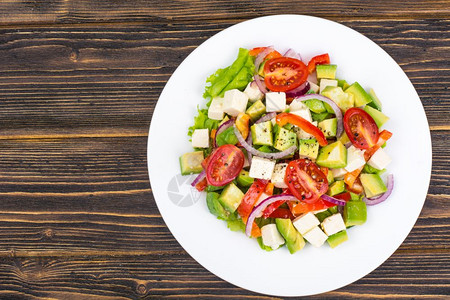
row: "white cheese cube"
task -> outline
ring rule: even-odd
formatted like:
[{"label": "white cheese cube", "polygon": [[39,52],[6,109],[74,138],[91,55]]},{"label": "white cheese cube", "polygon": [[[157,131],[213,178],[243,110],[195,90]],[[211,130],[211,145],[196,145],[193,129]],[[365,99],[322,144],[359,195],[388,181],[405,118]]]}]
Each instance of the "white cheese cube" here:
[{"label": "white cheese cube", "polygon": [[328,238],[328,236],[317,226],[315,227],[303,235],[304,238],[315,247],[320,247]]},{"label": "white cheese cube", "polygon": [[299,231],[302,235],[314,228],[316,226],[320,224],[320,222],[316,216],[313,213],[309,212],[307,213],[302,215],[296,218],[293,222],[294,227]]},{"label": "white cheese cube", "polygon": [[215,120],[221,120],[224,118],[223,103],[224,99],[222,98],[216,97],[212,99],[210,106],[208,110],[208,118]]},{"label": "white cheese cube", "polygon": [[352,145],[347,150],[347,164],[345,168],[346,172],[351,172],[364,166],[365,164],[364,151],[358,149]]},{"label": "white cheese cube", "polygon": [[309,110],[309,109],[303,102],[296,99],[294,99],[289,106],[289,108],[291,113],[295,111],[302,110]]},{"label": "white cheese cube", "polygon": [[280,188],[286,188],[288,187],[285,182],[284,180],[285,180],[286,169],[288,164],[286,163],[278,163],[280,164],[276,164],[272,175],[271,181],[274,185],[275,187]]},{"label": "white cheese cube", "polygon": [[324,219],[321,225],[324,232],[329,236],[346,229],[346,227],[343,219],[340,213],[338,213]]},{"label": "white cheese cube", "polygon": [[253,156],[250,168],[249,175],[249,176],[253,178],[264,179],[268,180],[271,179],[275,165],[276,161],[254,156]]},{"label": "white cheese cube", "polygon": [[326,86],[330,86],[337,87],[338,85],[338,84],[337,80],[327,79],[321,79],[320,82],[320,92],[321,94],[323,90]]},{"label": "white cheese cube", "polygon": [[[293,127],[295,128],[293,129],[297,135],[298,139],[309,139],[314,137],[314,136],[301,129],[297,127]],[[317,126],[317,121],[313,121],[315,122],[310,122],[315,126]]]},{"label": "white cheese cube", "polygon": [[244,92],[248,97],[250,102],[255,102],[262,99],[264,96],[264,95],[260,90],[256,84],[255,82],[250,82],[245,89]]},{"label": "white cheese cube", "polygon": [[270,92],[266,93],[266,112],[280,112],[285,110],[286,106],[286,94],[283,92]]},{"label": "white cheese cube", "polygon": [[310,122],[312,122],[312,119],[310,111],[306,106],[306,109],[302,109],[289,112],[295,115],[299,116],[306,120]]},{"label": "white cheese cube", "polygon": [[209,146],[209,130],[207,129],[195,129],[192,135],[192,146],[196,148],[208,148]]},{"label": "white cheese cube", "polygon": [[311,81],[308,81],[310,85],[310,89],[314,91],[316,93],[318,93],[320,89],[318,85]]},{"label": "white cheese cube", "polygon": [[244,112],[245,112],[248,101],[248,96],[244,93],[240,91],[237,89],[233,89],[225,92],[224,96],[223,105],[223,111],[228,114],[234,117],[237,117],[239,113]]},{"label": "white cheese cube", "polygon": [[372,156],[368,161],[368,165],[377,169],[381,170],[385,168],[390,164],[392,160],[384,150],[385,149],[379,148]]},{"label": "white cheese cube", "polygon": [[340,178],[344,177],[344,176],[347,172],[344,168],[341,168],[337,169],[331,169],[331,171],[333,175],[334,178]]},{"label": "white cheese cube", "polygon": [[267,224],[261,228],[262,240],[264,245],[270,247],[275,250],[285,243],[284,239],[278,231],[276,225],[274,224]]}]

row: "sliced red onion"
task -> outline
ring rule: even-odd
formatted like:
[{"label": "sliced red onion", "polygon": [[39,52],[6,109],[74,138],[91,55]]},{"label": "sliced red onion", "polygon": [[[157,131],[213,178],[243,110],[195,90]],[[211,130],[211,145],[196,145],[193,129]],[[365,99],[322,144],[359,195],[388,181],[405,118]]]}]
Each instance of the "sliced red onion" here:
[{"label": "sliced red onion", "polygon": [[344,146],[347,148],[351,147],[352,143],[351,142],[347,142],[347,144],[346,142]]},{"label": "sliced red onion", "polygon": [[195,187],[198,183],[202,181],[206,176],[206,172],[204,169],[194,180],[191,184],[191,186]]},{"label": "sliced red onion", "polygon": [[391,194],[393,190],[394,186],[394,179],[393,174],[389,174],[387,178],[387,191],[383,194],[379,196],[371,198],[368,198],[364,197],[363,200],[367,205],[375,205],[380,203],[386,200]]},{"label": "sliced red onion", "polygon": [[306,82],[294,89],[286,92],[286,96],[295,98],[296,97],[302,96],[308,92],[310,88],[310,85],[308,81],[304,81]]},{"label": "sliced red onion", "polygon": [[260,65],[264,60],[266,56],[274,50],[273,46],[268,46],[270,47],[267,47],[256,56],[254,64],[255,66],[255,74],[257,74],[259,70]]},{"label": "sliced red onion", "polygon": [[302,61],[302,58],[300,54],[295,51],[291,48],[287,50],[283,56],[286,57],[294,58],[299,60]]},{"label": "sliced red onion", "polygon": [[[248,150],[247,153],[247,159],[250,166],[252,162],[252,155]],[[252,136],[250,132],[246,140],[246,141],[251,147],[252,143]]]},{"label": "sliced red onion", "polygon": [[213,146],[214,148],[217,147],[217,139],[218,135],[230,127],[234,124],[234,120],[232,117],[231,119],[225,122],[219,126],[216,132],[215,137],[213,141]]},{"label": "sliced red onion", "polygon": [[341,111],[337,104],[332,100],[322,95],[318,94],[307,94],[309,95],[305,95],[298,97],[297,96],[294,100],[304,101],[313,99],[317,99],[321,101],[325,102],[331,106],[336,116],[337,120],[337,137],[340,137],[343,131],[343,116]]},{"label": "sliced red onion", "polygon": [[345,206],[346,202],[346,201],[335,198],[330,196],[326,194],[325,194],[321,196],[322,199],[328,202],[341,206]]},{"label": "sliced red onion", "polygon": [[268,91],[264,82],[259,75],[255,75],[254,77],[254,81],[252,81],[256,84],[260,91],[264,94],[268,92]]},{"label": "sliced red onion", "polygon": [[254,207],[247,220],[246,227],[246,235],[250,237],[253,224],[253,223],[257,216],[263,213],[263,212],[267,207],[269,205],[277,201],[283,200],[286,201],[299,201],[297,198],[292,195],[282,194],[278,195],[277,195],[269,197],[265,199],[259,204],[255,207]]},{"label": "sliced red onion", "polygon": [[256,156],[268,159],[275,160],[283,158],[292,153],[297,149],[297,145],[294,145],[287,149],[281,152],[273,153],[268,153],[262,152],[254,148],[247,143],[243,138],[243,137],[235,125],[233,125],[234,129],[234,132],[240,143],[247,151],[248,152]]},{"label": "sliced red onion", "polygon": [[254,123],[257,124],[265,122],[271,120],[276,117],[277,113],[275,112],[271,112],[267,113],[267,114],[263,116]]}]

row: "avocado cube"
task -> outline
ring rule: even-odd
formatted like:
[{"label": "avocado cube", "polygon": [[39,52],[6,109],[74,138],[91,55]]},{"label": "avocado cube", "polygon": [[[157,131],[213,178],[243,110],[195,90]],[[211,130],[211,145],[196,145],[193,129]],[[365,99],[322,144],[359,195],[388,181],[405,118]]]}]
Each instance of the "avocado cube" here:
[{"label": "avocado cube", "polygon": [[225,188],[220,195],[219,200],[220,204],[231,213],[233,213],[237,209],[241,202],[244,196],[244,194],[234,183],[230,183],[229,185],[225,187]]},{"label": "avocado cube", "polygon": [[336,233],[328,237],[327,241],[330,247],[333,248],[337,247],[339,245],[344,242],[348,240],[348,236],[346,230],[342,230],[342,231]]},{"label": "avocado cube", "polygon": [[246,110],[246,114],[248,114],[253,122],[257,121],[266,111],[266,107],[265,106],[261,100],[259,100],[255,102]]},{"label": "avocado cube", "polygon": [[328,170],[327,177],[328,183],[330,184],[334,182],[335,181],[334,176],[331,170]]},{"label": "avocado cube", "polygon": [[360,195],[356,194],[352,192],[350,192],[351,199],[349,200],[354,201],[360,201],[361,199]]},{"label": "avocado cube", "polygon": [[207,206],[210,212],[214,215],[222,219],[227,219],[229,215],[229,212],[224,209],[224,207],[220,204],[219,200],[220,194],[219,194],[215,192],[208,192],[206,198]]},{"label": "avocado cube", "polygon": [[331,168],[344,168],[347,164],[347,150],[343,144],[339,141],[338,141],[324,147],[319,150],[319,153],[317,158],[316,163],[320,166]]},{"label": "avocado cube", "polygon": [[345,131],[344,131],[340,137],[338,138],[338,142],[339,141],[345,145],[346,144],[349,142],[350,142],[350,141]]},{"label": "avocado cube", "polygon": [[344,90],[350,86],[346,81],[347,80],[343,80],[337,79],[338,82],[338,86],[342,88]]},{"label": "avocado cube", "polygon": [[284,151],[292,146],[296,145],[297,137],[296,133],[293,132],[282,127],[280,127],[277,131],[275,139],[274,148],[280,151]]},{"label": "avocado cube", "polygon": [[379,128],[381,128],[389,119],[389,117],[388,117],[380,111],[370,106],[366,105],[364,108],[364,109],[373,119]]},{"label": "avocado cube", "polygon": [[323,102],[317,99],[311,99],[303,102],[312,112],[317,113],[322,113],[326,112],[326,109]]},{"label": "avocado cube", "polygon": [[197,152],[192,152],[183,154],[179,159],[181,172],[182,175],[187,175],[202,172],[203,168],[201,164],[201,163],[204,159],[203,151],[195,151]]},{"label": "avocado cube", "polygon": [[326,79],[335,79],[336,72],[337,68],[337,65],[325,64],[321,65],[317,65],[316,67],[317,77],[319,79],[325,78]]},{"label": "avocado cube", "polygon": [[369,94],[372,100],[371,102],[366,105],[368,105],[380,111],[382,111],[382,104],[381,102],[375,93],[373,89],[370,89],[369,92]]},{"label": "avocado cube", "polygon": [[357,225],[361,225],[365,223],[367,219],[367,212],[366,203],[362,201],[349,201],[345,204],[344,209],[344,220],[346,227]]},{"label": "avocado cube", "polygon": [[336,136],[337,128],[337,119],[335,118],[330,118],[332,119],[327,119],[322,121],[318,123],[318,128],[323,132],[325,137],[327,138],[334,137]]},{"label": "avocado cube", "polygon": [[358,82],[354,82],[353,84],[348,87],[345,91],[346,93],[353,94],[355,98],[355,106],[359,107],[371,102],[372,102],[372,98],[370,96],[362,87]]},{"label": "avocado cube", "polygon": [[360,177],[361,183],[364,189],[367,198],[371,198],[382,194],[386,192],[387,188],[381,178],[378,174],[361,174]]},{"label": "avocado cube", "polygon": [[237,183],[242,187],[248,187],[252,185],[255,179],[249,176],[249,172],[245,170],[241,170],[237,178]]},{"label": "avocado cube", "polygon": [[337,195],[344,192],[345,190],[345,185],[343,180],[338,180],[336,181],[330,185],[329,184],[329,188],[327,192],[328,195],[331,196]]},{"label": "avocado cube", "polygon": [[319,144],[316,139],[301,139],[303,140],[299,140],[299,154],[300,158],[308,158],[312,160],[314,160],[317,158],[319,149]]},{"label": "avocado cube", "polygon": [[342,91],[344,90],[340,87],[327,86],[322,92],[321,94],[329,98],[335,102],[339,107],[344,112],[355,105],[355,98],[352,94]]},{"label": "avocado cube", "polygon": [[259,145],[264,146],[262,145],[272,146],[273,144],[272,126],[272,122],[270,121],[265,121],[267,122],[262,122],[251,126],[251,132],[254,146],[255,145]]}]

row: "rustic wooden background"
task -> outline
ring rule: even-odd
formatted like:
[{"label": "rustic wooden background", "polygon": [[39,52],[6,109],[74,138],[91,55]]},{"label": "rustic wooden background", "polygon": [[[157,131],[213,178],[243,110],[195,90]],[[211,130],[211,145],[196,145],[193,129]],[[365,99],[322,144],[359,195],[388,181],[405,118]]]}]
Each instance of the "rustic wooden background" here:
[{"label": "rustic wooden background", "polygon": [[[287,13],[307,14],[327,18],[351,27],[372,39],[392,56],[409,76],[420,96],[428,117],[433,143],[433,169],[430,187],[423,211],[412,232],[391,258],[369,275],[346,287],[317,297],[338,299],[387,298],[444,298],[450,294],[450,163],[450,98],[448,89],[450,84],[450,0],[406,1],[402,0],[380,1],[297,1],[201,0],[147,1],[40,0],[36,1],[4,0],[0,5],[0,298],[96,299],[179,298],[267,299],[271,298],[238,288],[209,273],[187,254],[168,231],[155,205],[147,175],[146,144],[149,125],[157,99],[168,78],[185,57],[201,43],[224,28],[245,20],[264,15]],[[411,146],[420,147],[420,141],[412,141]],[[414,122],[406,114],[405,122]]]}]

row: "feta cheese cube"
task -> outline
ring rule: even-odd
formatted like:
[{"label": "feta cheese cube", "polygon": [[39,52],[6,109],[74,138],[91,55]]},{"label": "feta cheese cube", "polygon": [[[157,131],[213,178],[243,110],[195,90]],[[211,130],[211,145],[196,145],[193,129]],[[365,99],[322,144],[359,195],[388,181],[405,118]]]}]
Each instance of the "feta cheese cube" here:
[{"label": "feta cheese cube", "polygon": [[334,178],[340,178],[344,177],[344,176],[347,172],[344,168],[341,168],[337,169],[331,169],[331,171],[333,175]]},{"label": "feta cheese cube", "polygon": [[346,229],[346,227],[343,219],[340,213],[338,213],[324,219],[321,225],[322,228],[325,233],[329,236]]},{"label": "feta cheese cube", "polygon": [[309,110],[309,109],[303,102],[296,99],[294,99],[289,106],[289,108],[291,113],[295,111],[302,110]]},{"label": "feta cheese cube", "polygon": [[315,247],[320,247],[328,238],[328,236],[317,226],[315,227],[303,235],[304,238]]},{"label": "feta cheese cube", "polygon": [[209,146],[209,130],[207,129],[195,129],[192,135],[192,146],[196,148],[208,148]]},{"label": "feta cheese cube", "polygon": [[318,93],[320,89],[318,85],[315,83],[311,81],[308,81],[310,85],[310,89],[314,91],[316,93]]},{"label": "feta cheese cube", "polygon": [[266,94],[266,112],[280,112],[286,109],[286,94],[283,92],[269,92],[267,93]]},{"label": "feta cheese cube", "polygon": [[296,115],[297,115],[301,117],[310,122],[312,122],[312,119],[310,111],[306,106],[306,109],[302,109],[294,111],[289,112]]},{"label": "feta cheese cube", "polygon": [[351,172],[364,166],[365,164],[364,151],[358,149],[352,145],[347,150],[347,164],[345,168],[346,172]]},{"label": "feta cheese cube", "polygon": [[264,245],[270,247],[275,250],[285,243],[284,239],[278,231],[276,225],[274,224],[267,224],[261,228],[262,240]]},{"label": "feta cheese cube", "polygon": [[249,176],[253,178],[263,179],[267,179],[267,180],[271,179],[274,169],[276,161],[254,156],[252,159],[251,165],[250,167]]},{"label": "feta cheese cube", "polygon": [[385,168],[390,164],[392,160],[384,150],[383,148],[379,148],[372,156],[368,161],[368,165],[377,169],[381,170]]},{"label": "feta cheese cube", "polygon": [[210,106],[208,110],[208,118],[215,120],[221,120],[224,118],[223,103],[224,99],[219,97],[216,97],[212,99]]},{"label": "feta cheese cube", "polygon": [[228,114],[234,117],[237,117],[239,113],[244,112],[245,112],[248,101],[248,96],[242,92],[237,89],[233,89],[225,92],[224,96],[223,105],[223,111]]},{"label": "feta cheese cube", "polygon": [[303,235],[312,229],[316,226],[320,224],[320,222],[316,216],[313,213],[309,212],[308,213],[300,215],[300,216],[296,218],[293,222],[294,227]]},{"label": "feta cheese cube", "polygon": [[332,86],[337,87],[338,85],[338,84],[337,80],[327,79],[321,79],[320,82],[320,93],[322,93],[323,89],[327,86]]},{"label": "feta cheese cube", "polygon": [[248,97],[250,102],[255,102],[262,99],[264,96],[264,95],[260,90],[256,84],[255,82],[250,82],[245,89],[244,92]]},{"label": "feta cheese cube", "polygon": [[271,181],[274,185],[275,187],[280,188],[288,188],[284,180],[285,179],[286,169],[288,164],[286,163],[278,163],[280,164],[276,164],[272,175]]},{"label": "feta cheese cube", "polygon": [[[297,127],[293,127],[295,128],[293,129],[297,135],[298,139],[308,139],[313,138],[313,135],[312,135],[301,129]],[[310,122],[315,126],[317,126],[317,121],[313,121],[315,122]]]}]

